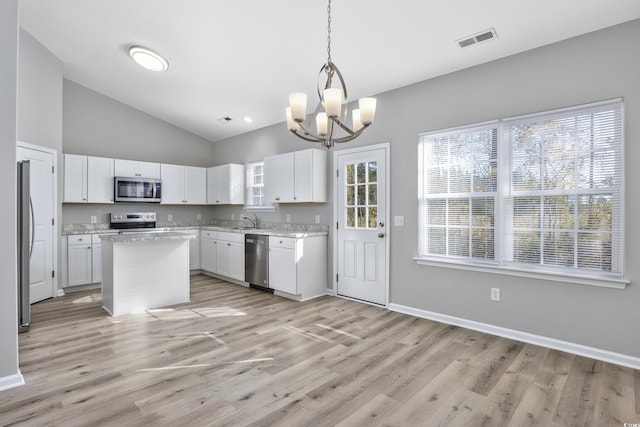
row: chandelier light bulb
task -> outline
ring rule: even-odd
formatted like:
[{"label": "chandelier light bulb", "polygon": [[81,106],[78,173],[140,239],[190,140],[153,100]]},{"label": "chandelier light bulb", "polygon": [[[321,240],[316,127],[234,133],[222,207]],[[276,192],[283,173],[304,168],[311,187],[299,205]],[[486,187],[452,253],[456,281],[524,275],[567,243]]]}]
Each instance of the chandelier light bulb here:
[{"label": "chandelier light bulb", "polygon": [[353,131],[356,132],[360,130],[363,126],[360,115],[360,109],[356,109],[352,111],[352,121]]},{"label": "chandelier light bulb", "polygon": [[322,136],[326,136],[327,134],[327,128],[328,122],[326,113],[321,112],[317,114],[316,119],[316,126],[318,135]]},{"label": "chandelier light bulb", "polygon": [[340,116],[342,108],[342,103],[343,93],[340,88],[329,88],[324,90],[324,103],[325,111],[327,116],[332,118]]},{"label": "chandelier light bulb", "polygon": [[307,95],[304,93],[293,93],[289,95],[289,99],[292,119],[297,122],[302,122],[306,118],[307,100]]},{"label": "chandelier light bulb", "polygon": [[376,98],[361,98],[359,101],[361,123],[367,126],[373,124],[375,116],[376,104]]},{"label": "chandelier light bulb", "polygon": [[291,107],[287,107],[286,110],[287,126],[289,131],[296,131],[300,128],[298,124],[292,118],[291,111]]}]

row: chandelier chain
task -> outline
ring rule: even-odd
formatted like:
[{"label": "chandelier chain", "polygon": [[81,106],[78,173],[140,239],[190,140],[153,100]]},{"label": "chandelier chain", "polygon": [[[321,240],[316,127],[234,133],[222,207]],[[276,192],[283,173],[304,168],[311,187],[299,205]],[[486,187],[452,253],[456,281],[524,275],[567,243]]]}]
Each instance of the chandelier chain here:
[{"label": "chandelier chain", "polygon": [[328,56],[327,63],[331,63],[331,10],[331,0],[329,0],[327,10],[328,16],[327,23],[328,21],[327,32],[327,50]]}]

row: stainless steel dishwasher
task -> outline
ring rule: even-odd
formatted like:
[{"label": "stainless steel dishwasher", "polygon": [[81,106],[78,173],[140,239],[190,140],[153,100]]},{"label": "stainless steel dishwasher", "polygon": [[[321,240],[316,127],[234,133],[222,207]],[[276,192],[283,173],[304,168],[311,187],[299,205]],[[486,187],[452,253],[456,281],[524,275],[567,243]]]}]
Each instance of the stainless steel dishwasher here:
[{"label": "stainless steel dishwasher", "polygon": [[268,259],[269,253],[268,240],[268,236],[255,234],[245,234],[245,281],[249,283],[250,287],[270,292],[273,292],[273,289],[269,288],[268,271]]}]

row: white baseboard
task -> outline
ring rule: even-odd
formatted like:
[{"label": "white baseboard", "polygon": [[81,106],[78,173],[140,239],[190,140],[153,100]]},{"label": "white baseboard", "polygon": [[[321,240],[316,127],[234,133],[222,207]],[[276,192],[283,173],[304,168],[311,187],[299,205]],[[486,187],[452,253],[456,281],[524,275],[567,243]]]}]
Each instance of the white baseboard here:
[{"label": "white baseboard", "polygon": [[24,379],[21,373],[19,372],[16,374],[0,378],[0,391],[5,390],[24,385],[25,383]]},{"label": "white baseboard", "polygon": [[65,296],[65,292],[64,289],[59,289],[58,288],[56,297],[60,297]]},{"label": "white baseboard", "polygon": [[640,358],[633,356],[618,353],[561,340],[497,326],[456,317],[396,304],[389,304],[387,308],[397,312],[465,328],[541,346],[566,352],[634,369],[640,369]]}]

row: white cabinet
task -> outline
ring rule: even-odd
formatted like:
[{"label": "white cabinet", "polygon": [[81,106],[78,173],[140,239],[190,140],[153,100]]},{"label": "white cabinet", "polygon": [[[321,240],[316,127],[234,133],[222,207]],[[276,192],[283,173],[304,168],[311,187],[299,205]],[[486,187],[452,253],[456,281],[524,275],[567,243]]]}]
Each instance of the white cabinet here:
[{"label": "white cabinet", "polygon": [[87,203],[114,203],[114,160],[110,158],[93,157],[87,156]]},{"label": "white cabinet", "polygon": [[85,235],[70,235],[67,239],[67,283],[62,287],[82,285],[102,282],[102,245],[99,235],[83,234]]},{"label": "white cabinet", "polygon": [[64,154],[64,189],[63,202],[76,203],[87,203],[87,156],[83,156],[70,154]]},{"label": "white cabinet", "polygon": [[92,283],[92,248],[90,235],[76,235],[68,237],[67,259],[68,263],[67,273],[68,279],[68,286],[82,285]]},{"label": "white cabinet", "polygon": [[245,251],[244,234],[236,233],[218,232],[217,261],[217,273],[221,275],[239,280],[244,282],[245,270]]},{"label": "white cabinet", "polygon": [[268,157],[264,159],[264,192],[266,201],[272,203],[290,203],[294,202],[294,153],[287,153]]},{"label": "white cabinet", "polygon": [[269,286],[274,289],[275,293],[284,296],[298,300],[305,300],[327,294],[327,236],[316,236],[301,238],[296,238],[269,236]]},{"label": "white cabinet", "polygon": [[245,256],[244,249],[244,234],[237,233],[203,230],[201,236],[201,269],[208,272],[235,279],[240,281],[244,281]]},{"label": "white cabinet", "polygon": [[207,168],[207,204],[245,204],[244,192],[245,188],[245,166],[238,164],[228,164],[224,165]]},{"label": "white cabinet", "polygon": [[200,261],[201,269],[212,273],[216,273],[218,269],[217,266],[217,232],[213,231],[204,230],[201,232],[200,253]]},{"label": "white cabinet", "polygon": [[189,204],[202,205],[206,204],[206,168],[188,166],[165,164],[161,164],[162,194],[162,204]]},{"label": "white cabinet", "polygon": [[327,151],[317,149],[308,149],[290,153],[282,154],[265,158],[264,165],[265,198],[269,203],[323,203],[327,201]]},{"label": "white cabinet", "polygon": [[106,158],[68,154],[64,154],[64,192],[63,201],[69,203],[113,203],[113,192],[114,160],[110,158]]},{"label": "white cabinet", "polygon": [[115,159],[115,176],[126,177],[139,177],[160,179],[161,172],[160,171],[160,164],[156,163],[139,161]]}]

